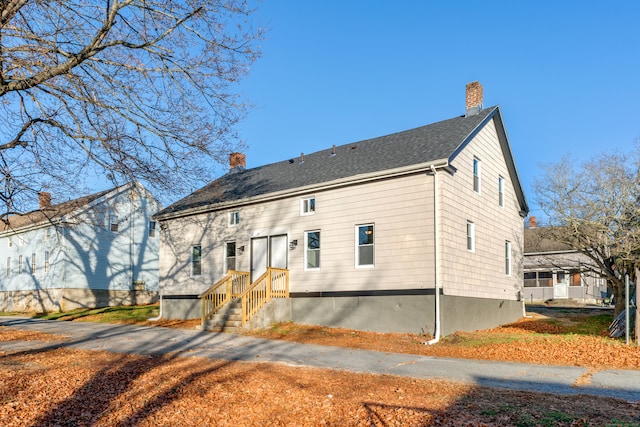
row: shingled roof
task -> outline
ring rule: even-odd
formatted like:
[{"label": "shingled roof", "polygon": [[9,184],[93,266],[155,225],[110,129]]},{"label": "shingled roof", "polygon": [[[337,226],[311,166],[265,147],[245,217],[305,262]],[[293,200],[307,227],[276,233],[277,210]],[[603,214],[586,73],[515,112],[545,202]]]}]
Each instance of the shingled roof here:
[{"label": "shingled roof", "polygon": [[105,195],[115,189],[110,189],[90,195],[81,197],[76,199],[49,206],[20,215],[11,215],[5,220],[0,222],[0,233],[11,232],[16,232],[23,228],[40,225],[47,223],[54,223],[63,217]]},{"label": "shingled roof", "polygon": [[219,206],[280,192],[313,186],[368,174],[439,161],[445,162],[456,154],[481,126],[495,116],[500,116],[498,106],[482,109],[477,114],[466,117],[462,116],[405,131],[384,136],[343,145],[295,158],[250,169],[232,171],[166,208],[157,214],[156,218],[163,219],[209,209],[214,209]]},{"label": "shingled roof", "polygon": [[572,247],[565,243],[557,241],[553,239],[548,227],[537,227],[533,228],[525,228],[524,233],[524,253],[527,254],[555,253],[562,252],[568,252],[575,251]]}]

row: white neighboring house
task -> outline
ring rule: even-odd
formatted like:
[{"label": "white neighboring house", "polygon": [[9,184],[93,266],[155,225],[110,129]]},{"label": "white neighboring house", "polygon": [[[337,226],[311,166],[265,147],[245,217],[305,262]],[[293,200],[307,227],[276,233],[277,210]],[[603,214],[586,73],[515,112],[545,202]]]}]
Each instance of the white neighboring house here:
[{"label": "white neighboring house", "polygon": [[466,114],[418,128],[340,146],[329,144],[325,150],[246,170],[245,156],[235,152],[230,157],[230,172],[155,215],[161,226],[160,276],[164,317],[187,318],[200,316],[199,296],[232,270],[245,272],[253,284],[269,267],[289,271],[289,296],[268,302],[272,321],[289,321],[388,332],[436,333],[438,321],[444,334],[486,328],[517,320],[523,315],[522,288],[523,219],[529,212],[498,106],[483,108],[482,86],[477,81],[467,85]]},{"label": "white neighboring house", "polygon": [[548,227],[538,227],[535,215],[531,216],[524,232],[524,300],[529,303],[541,303],[553,300],[569,300],[583,304],[601,303],[611,296],[607,288],[607,281],[601,275],[591,259],[565,244],[556,241],[550,238],[547,232]]},{"label": "white neighboring house", "polygon": [[159,231],[151,216],[161,208],[158,201],[139,183],[131,183],[116,188],[57,204],[50,204],[50,193],[40,193],[40,209],[25,214],[8,216],[6,223],[0,222],[0,311],[41,311],[66,310],[81,307],[100,307],[124,304],[142,304],[156,301],[158,293],[158,273]]}]

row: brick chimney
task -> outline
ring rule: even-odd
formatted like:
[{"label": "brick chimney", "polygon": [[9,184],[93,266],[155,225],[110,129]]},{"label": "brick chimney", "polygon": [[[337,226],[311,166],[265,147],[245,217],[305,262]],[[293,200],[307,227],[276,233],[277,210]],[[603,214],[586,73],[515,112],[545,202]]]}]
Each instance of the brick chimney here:
[{"label": "brick chimney", "polygon": [[537,218],[534,216],[530,216],[529,219],[529,228],[536,228],[537,226]]},{"label": "brick chimney", "polygon": [[38,193],[39,197],[39,208],[42,209],[46,208],[51,206],[51,197],[50,193],[46,192],[40,192]]},{"label": "brick chimney", "polygon": [[477,81],[466,84],[466,110],[465,117],[472,116],[478,114],[483,107],[483,88],[481,84]]},{"label": "brick chimney", "polygon": [[240,170],[244,170],[246,167],[246,155],[238,152],[233,152],[235,153],[231,153],[229,157],[230,171]]}]

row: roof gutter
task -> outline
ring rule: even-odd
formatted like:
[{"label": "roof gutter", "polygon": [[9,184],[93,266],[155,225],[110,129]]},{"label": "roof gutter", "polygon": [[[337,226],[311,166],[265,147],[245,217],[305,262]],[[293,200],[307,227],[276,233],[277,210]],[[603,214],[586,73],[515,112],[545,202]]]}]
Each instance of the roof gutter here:
[{"label": "roof gutter", "polygon": [[162,214],[156,214],[153,218],[161,221],[216,211],[231,208],[235,208],[252,204],[264,202],[290,197],[307,194],[313,191],[323,191],[384,179],[430,171],[430,167],[443,168],[451,168],[447,159],[439,159],[434,162],[417,164],[389,170],[378,171],[366,174],[362,174],[339,179],[322,183],[314,184],[302,187],[273,192],[253,197],[197,207],[189,208],[176,212],[169,212]]}]

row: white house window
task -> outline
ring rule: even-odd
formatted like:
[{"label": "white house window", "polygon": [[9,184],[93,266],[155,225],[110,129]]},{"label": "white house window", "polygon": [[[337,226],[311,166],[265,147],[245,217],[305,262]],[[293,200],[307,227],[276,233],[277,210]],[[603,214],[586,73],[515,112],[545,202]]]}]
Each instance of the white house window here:
[{"label": "white house window", "polygon": [[505,241],[505,270],[506,276],[511,276],[511,242],[507,241]]},{"label": "white house window", "polygon": [[225,246],[225,259],[226,271],[232,270],[236,270],[236,242],[227,242]]},{"label": "white house window", "polygon": [[119,231],[119,223],[117,217],[111,217],[110,220],[110,231],[115,233]]},{"label": "white house window", "polygon": [[498,199],[499,205],[500,207],[504,207],[504,178],[501,176],[499,176],[498,181]]},{"label": "white house window", "polygon": [[467,250],[471,252],[475,252],[475,225],[472,221],[467,221],[466,231],[467,241]]},{"label": "white house window", "polygon": [[19,255],[18,262],[18,274],[22,274],[23,272],[23,255]]},{"label": "white house window", "polygon": [[33,253],[31,259],[31,274],[35,275],[36,271],[36,255],[37,254]]},{"label": "white house window", "polygon": [[44,254],[44,271],[45,273],[49,272],[50,268],[50,253],[49,251],[45,251]]},{"label": "white house window", "polygon": [[315,213],[315,197],[313,196],[311,197],[305,198],[301,200],[301,215],[311,215]]},{"label": "white house window", "polygon": [[192,247],[191,262],[192,268],[191,270],[192,276],[197,276],[201,275],[201,263],[202,253],[200,244]]},{"label": "white house window", "polygon": [[229,219],[228,223],[230,226],[234,226],[239,224],[239,211],[229,212]]},{"label": "white house window", "polygon": [[8,239],[8,246],[9,248],[13,247],[13,236],[9,236]]},{"label": "white house window", "polygon": [[475,158],[473,160],[473,188],[474,192],[479,193],[481,192],[481,162],[479,159]]},{"label": "white house window", "polygon": [[51,236],[51,228],[47,228],[45,232],[45,240],[50,240]]},{"label": "white house window", "polygon": [[11,257],[7,257],[6,271],[6,275],[7,277],[11,277]]},{"label": "white house window", "polygon": [[314,270],[320,268],[320,231],[310,231],[305,233],[305,270]]},{"label": "white house window", "polygon": [[356,226],[356,267],[374,267],[374,224],[368,224],[366,225],[362,225]]},{"label": "white house window", "polygon": [[156,221],[150,221],[149,224],[149,237],[155,237],[156,235]]}]

